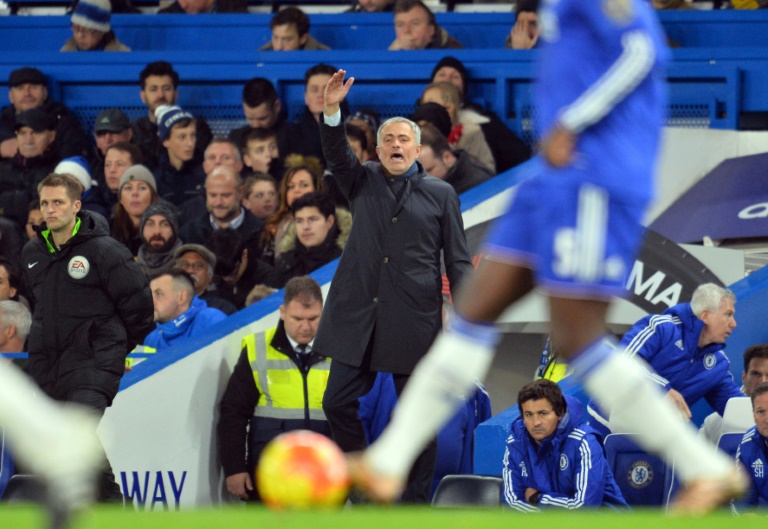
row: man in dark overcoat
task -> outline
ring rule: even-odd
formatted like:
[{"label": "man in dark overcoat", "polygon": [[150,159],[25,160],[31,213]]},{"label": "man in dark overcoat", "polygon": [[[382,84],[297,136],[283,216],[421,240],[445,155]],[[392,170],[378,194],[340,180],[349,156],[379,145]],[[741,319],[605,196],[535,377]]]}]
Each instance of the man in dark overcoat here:
[{"label": "man in dark overcoat", "polygon": [[[333,359],[323,405],[335,440],[344,451],[362,450],[367,444],[363,427],[358,415],[358,398],[370,390],[379,371],[392,373],[399,395],[417,362],[426,352],[441,327],[442,294],[441,251],[451,292],[455,292],[462,275],[471,269],[458,197],[452,187],[444,181],[427,175],[417,159],[421,151],[419,126],[409,120],[398,117],[385,121],[378,130],[377,146],[380,162],[360,163],[350,147],[340,119],[339,104],[345,99],[354,79],[344,82],[344,70],[339,70],[329,81],[325,89],[324,122],[320,125],[323,150],[329,169],[349,202],[353,218],[352,229],[332,283],[314,346],[315,350]],[[434,441],[414,465],[403,502],[428,502],[436,449]]]}]

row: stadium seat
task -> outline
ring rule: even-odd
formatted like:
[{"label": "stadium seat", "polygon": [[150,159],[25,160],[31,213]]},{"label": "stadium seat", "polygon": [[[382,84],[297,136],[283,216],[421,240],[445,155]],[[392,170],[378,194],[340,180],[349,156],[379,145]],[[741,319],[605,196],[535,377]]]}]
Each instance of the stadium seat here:
[{"label": "stadium seat", "polygon": [[673,469],[659,457],[648,453],[637,445],[636,440],[637,436],[632,434],[610,434],[605,439],[604,446],[608,463],[627,503],[632,506],[666,507],[677,487]]},{"label": "stadium seat", "polygon": [[502,479],[497,477],[472,475],[447,475],[440,482],[436,490],[431,504],[436,507],[501,507]]},{"label": "stadium seat", "polygon": [[731,432],[722,434],[718,440],[717,447],[731,456],[735,458],[738,447],[744,435],[743,432]]},{"label": "stadium seat", "polygon": [[10,478],[3,494],[2,501],[9,503],[28,503],[32,502],[39,503],[43,501],[45,496],[45,487],[41,480],[36,476],[28,474],[16,474]]},{"label": "stadium seat", "polygon": [[751,399],[748,397],[732,397],[727,403],[723,413],[722,432],[727,433],[737,432],[744,433],[755,424],[752,408]]}]

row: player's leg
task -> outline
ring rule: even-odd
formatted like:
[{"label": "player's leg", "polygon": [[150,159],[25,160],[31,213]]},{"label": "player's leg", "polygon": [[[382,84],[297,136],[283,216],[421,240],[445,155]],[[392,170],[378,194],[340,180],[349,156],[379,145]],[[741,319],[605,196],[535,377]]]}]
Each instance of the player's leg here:
[{"label": "player's leg", "polygon": [[99,443],[95,433],[97,421],[83,410],[60,406],[49,399],[16,368],[0,360],[0,424],[5,427],[14,455],[28,468],[45,479],[49,488],[49,502],[54,518],[54,526],[65,521],[65,517],[73,510],[85,506],[93,500],[94,490],[94,480],[99,460]]}]

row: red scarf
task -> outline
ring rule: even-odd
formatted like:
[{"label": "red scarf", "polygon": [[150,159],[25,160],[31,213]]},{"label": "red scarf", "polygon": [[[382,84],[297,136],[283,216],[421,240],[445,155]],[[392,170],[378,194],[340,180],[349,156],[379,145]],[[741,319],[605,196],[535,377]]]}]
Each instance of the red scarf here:
[{"label": "red scarf", "polygon": [[451,130],[451,131],[447,139],[449,144],[453,146],[457,145],[460,140],[462,133],[462,125],[460,124]]}]

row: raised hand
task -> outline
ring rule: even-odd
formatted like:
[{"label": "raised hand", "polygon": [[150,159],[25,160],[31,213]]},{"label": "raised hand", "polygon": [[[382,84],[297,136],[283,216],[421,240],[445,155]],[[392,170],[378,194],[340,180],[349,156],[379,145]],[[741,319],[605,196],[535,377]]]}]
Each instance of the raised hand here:
[{"label": "raised hand", "polygon": [[339,105],[345,98],[351,87],[354,82],[354,77],[350,77],[345,83],[344,79],[346,74],[345,70],[339,69],[329,80],[325,88],[324,95],[324,113],[328,116],[335,114],[339,109]]}]

